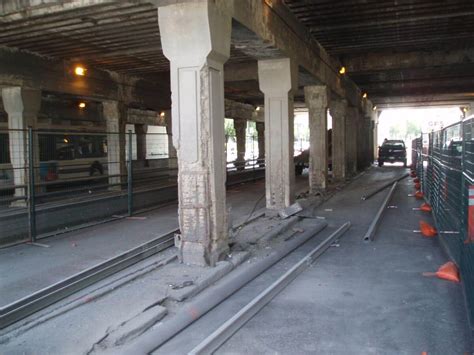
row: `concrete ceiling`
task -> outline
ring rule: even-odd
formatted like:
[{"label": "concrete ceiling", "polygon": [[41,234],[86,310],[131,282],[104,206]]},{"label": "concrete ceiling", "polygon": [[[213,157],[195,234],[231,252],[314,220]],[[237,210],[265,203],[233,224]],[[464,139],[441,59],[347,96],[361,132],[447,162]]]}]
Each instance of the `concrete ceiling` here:
[{"label": "concrete ceiling", "polygon": [[[106,2],[59,12],[45,13],[34,17],[6,22],[1,25],[0,40],[0,45],[19,48],[46,56],[87,63],[92,66],[125,74],[148,77],[156,73],[169,71],[169,62],[162,53],[156,8],[152,4],[120,2],[110,3]],[[243,53],[237,48],[242,38],[234,30],[236,37],[231,50],[232,64],[253,59]]]},{"label": "concrete ceiling", "polygon": [[[474,90],[471,84],[474,78],[474,0],[439,0],[435,1],[407,0],[341,0],[336,3],[332,0],[262,0],[286,22],[298,23],[334,57],[347,68],[347,74],[363,91],[367,91],[371,100],[378,105],[405,105],[430,102],[447,103],[474,101]],[[72,2],[58,2],[62,6],[58,11],[54,2],[42,5],[28,12],[17,11],[0,17],[0,45],[18,48],[50,57],[68,60],[115,72],[157,81],[168,80],[169,61],[162,55],[156,7],[144,1],[107,1],[103,0],[68,7]],[[231,57],[226,66],[228,73],[243,63],[253,69],[257,59],[278,57],[281,53],[234,20],[232,35]],[[254,73],[247,73],[243,77],[226,81],[226,97],[253,104],[261,104],[262,97]],[[308,84],[304,71],[300,69],[300,85]],[[291,18],[276,10],[285,8]]]},{"label": "concrete ceiling", "polygon": [[[287,7],[333,57],[337,57],[347,69],[347,74],[362,89],[367,92],[375,104],[393,103],[404,104],[426,102],[438,102],[443,103],[474,100],[474,89],[471,83],[474,78],[474,1],[466,0],[343,0],[336,2],[332,0],[283,0]],[[451,94],[452,100],[445,94]]]},{"label": "concrete ceiling", "polygon": [[[48,57],[67,60],[72,62],[119,73],[167,83],[169,92],[169,62],[162,54],[156,7],[150,3],[130,2],[110,2],[106,1],[86,6],[48,11],[48,5],[44,5],[42,10],[31,16],[0,16],[0,45],[25,50]],[[231,57],[225,67],[230,67],[243,63],[248,64],[255,72],[249,80],[226,81],[226,97],[248,103],[257,104],[262,103],[263,95],[259,90],[256,75],[256,59],[282,56],[279,51],[260,40],[256,35],[234,20],[232,34]]]}]

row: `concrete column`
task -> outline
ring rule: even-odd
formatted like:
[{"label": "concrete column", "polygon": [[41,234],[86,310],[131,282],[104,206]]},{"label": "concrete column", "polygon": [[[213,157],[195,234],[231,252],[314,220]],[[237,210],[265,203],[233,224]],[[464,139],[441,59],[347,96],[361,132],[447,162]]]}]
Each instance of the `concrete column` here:
[{"label": "concrete column", "polygon": [[347,110],[346,121],[346,132],[345,136],[346,140],[346,175],[352,175],[356,174],[357,170],[357,132],[358,110],[356,107],[348,106]]},{"label": "concrete column", "polygon": [[261,168],[265,165],[265,126],[263,122],[256,122],[256,126],[258,141],[258,163]]},{"label": "concrete column", "polygon": [[314,193],[327,187],[328,156],[327,127],[327,113],[329,105],[330,93],[326,86],[306,86],[304,89],[306,104],[308,108],[310,136],[309,161],[309,180],[310,192]]},{"label": "concrete column", "polygon": [[344,180],[346,175],[346,148],[345,127],[347,104],[347,100],[333,100],[331,102],[332,130],[332,159],[333,179],[339,181]]},{"label": "concrete column", "polygon": [[294,125],[293,100],[293,92],[297,87],[297,65],[288,58],[258,61],[258,73],[260,89],[265,95],[265,107],[264,111],[265,119],[266,189],[266,208],[273,210],[279,210],[292,204],[294,200],[294,163],[293,159]]},{"label": "concrete column", "polygon": [[373,148],[372,146],[373,152],[373,157],[372,157],[374,161],[377,160],[378,156],[378,121],[379,111],[375,110],[377,111],[373,111],[372,117],[373,127]]},{"label": "concrete column", "polygon": [[212,266],[228,252],[228,233],[225,184],[226,176],[226,160],[224,156],[224,96],[223,65],[230,55],[232,8],[228,8],[229,2],[217,2],[209,0],[196,2],[187,2],[160,7],[158,13],[163,54],[170,60],[172,102],[173,142],[177,150],[178,160],[179,218],[181,235],[177,241],[182,261],[189,264]]},{"label": "concrete column", "polygon": [[147,152],[147,145],[146,141],[148,125],[146,124],[135,124],[135,130],[137,146],[137,161],[144,161],[146,160]]},{"label": "concrete column", "polygon": [[178,168],[177,157],[177,152],[175,147],[173,143],[173,139],[172,118],[172,114],[171,110],[166,110],[165,113],[165,118],[166,130],[168,138],[168,168],[171,169],[176,169]]},{"label": "concrete column", "polygon": [[371,118],[372,117],[368,117],[367,120],[368,133],[369,137],[367,144],[368,144],[367,151],[367,166],[371,166],[374,160],[373,158],[374,156],[374,152],[373,148],[374,144],[374,123]]},{"label": "concrete column", "polygon": [[240,119],[234,119],[234,128],[236,133],[237,153],[237,158],[234,164],[237,170],[245,170],[245,164],[246,142],[246,135],[247,121]]},{"label": "concrete column", "polygon": [[360,113],[359,117],[358,134],[358,165],[359,169],[363,169],[369,166],[371,161],[371,152],[370,148],[371,134],[372,129],[371,128],[371,124],[370,117],[366,116],[364,113]]},{"label": "concrete column", "polygon": [[[2,88],[2,95],[4,108],[8,116],[9,139],[9,143],[10,159],[13,171],[13,179],[15,185],[24,185],[28,184],[28,135],[27,131],[28,127],[37,128],[37,117],[41,104],[41,91],[19,87]],[[39,166],[39,155],[37,138],[34,139],[35,151],[35,166]],[[15,197],[26,197],[26,188],[15,188]],[[26,200],[18,200],[11,205],[21,206],[25,206]]]},{"label": "concrete column", "polygon": [[125,124],[125,112],[123,104],[117,101],[109,100],[111,101],[103,101],[103,115],[106,122],[107,141],[108,181],[111,185],[109,189],[118,190],[122,189],[120,185],[124,180],[121,176],[126,174],[125,157],[126,157],[125,150]]}]

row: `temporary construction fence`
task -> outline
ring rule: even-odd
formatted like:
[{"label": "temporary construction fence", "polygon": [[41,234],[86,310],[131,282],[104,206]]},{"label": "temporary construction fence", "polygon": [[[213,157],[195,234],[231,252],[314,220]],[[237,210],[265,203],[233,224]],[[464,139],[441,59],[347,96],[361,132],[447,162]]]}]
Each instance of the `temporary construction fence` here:
[{"label": "temporary construction fence", "polygon": [[450,257],[458,265],[463,282],[471,326],[474,325],[474,134],[474,117],[470,117],[437,131],[422,135],[413,141],[414,157],[413,166],[421,182],[422,191],[427,201],[431,204],[440,239]]},{"label": "temporary construction fence", "polygon": [[[169,155],[168,137],[166,133],[135,134],[130,131],[121,133],[100,131],[56,130],[0,130],[0,246],[25,239],[35,243],[37,238],[66,231],[93,223],[129,216],[136,212],[161,205],[177,198],[177,160],[174,154]],[[230,184],[264,177],[264,162],[256,159],[228,164],[228,180]]]}]

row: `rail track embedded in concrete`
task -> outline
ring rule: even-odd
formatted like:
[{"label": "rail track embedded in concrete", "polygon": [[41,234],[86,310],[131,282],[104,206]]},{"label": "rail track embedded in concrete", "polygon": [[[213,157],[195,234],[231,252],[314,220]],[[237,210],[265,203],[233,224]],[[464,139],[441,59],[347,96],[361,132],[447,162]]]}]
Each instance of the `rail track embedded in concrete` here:
[{"label": "rail track embedded in concrete", "polygon": [[142,244],[119,255],[69,277],[18,300],[0,308],[0,330],[40,310],[65,298],[126,268],[149,257],[174,245],[174,234],[179,230],[172,230],[152,240]]}]

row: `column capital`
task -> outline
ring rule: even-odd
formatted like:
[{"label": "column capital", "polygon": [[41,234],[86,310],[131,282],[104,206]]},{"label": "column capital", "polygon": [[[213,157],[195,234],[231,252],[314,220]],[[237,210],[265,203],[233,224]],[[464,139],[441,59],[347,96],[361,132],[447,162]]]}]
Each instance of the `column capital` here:
[{"label": "column capital", "polygon": [[223,64],[230,56],[231,23],[233,12],[233,3],[229,1],[220,1],[202,0],[198,1],[171,4],[158,9],[158,19],[163,53],[170,61],[172,65],[180,66],[180,64],[199,66],[203,65],[208,59]]},{"label": "column capital", "polygon": [[9,115],[14,114],[20,114],[36,116],[40,109],[41,103],[41,91],[37,89],[33,89],[21,87],[8,87],[2,89],[2,96],[4,108]]},{"label": "column capital", "polygon": [[265,94],[279,93],[283,92],[290,93],[297,89],[298,85],[297,76],[297,65],[295,60],[288,58],[283,58],[279,59],[258,60],[258,74],[260,90]]},{"label": "column capital", "polygon": [[246,129],[247,125],[247,120],[238,118],[234,118],[234,127],[236,130],[239,129]]},{"label": "column capital", "polygon": [[313,85],[309,86],[305,86],[304,89],[305,101],[307,106],[311,109],[315,109],[328,108],[330,104],[330,100],[331,96],[330,90],[327,86],[323,85]]}]

